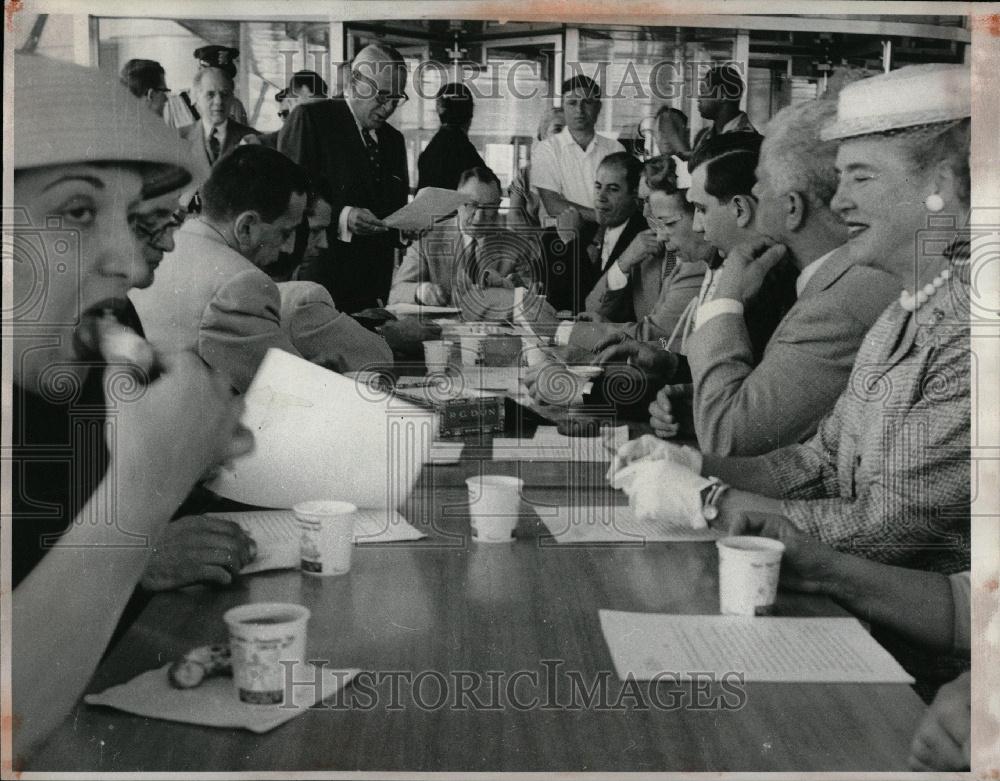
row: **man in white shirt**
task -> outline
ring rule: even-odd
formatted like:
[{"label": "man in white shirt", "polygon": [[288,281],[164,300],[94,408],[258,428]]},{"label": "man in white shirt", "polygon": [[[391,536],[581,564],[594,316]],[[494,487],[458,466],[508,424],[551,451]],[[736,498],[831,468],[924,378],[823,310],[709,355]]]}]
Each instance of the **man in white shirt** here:
[{"label": "man in white shirt", "polygon": [[600,88],[591,78],[578,74],[562,84],[562,99],[566,125],[561,132],[538,143],[532,151],[531,172],[532,186],[536,189],[547,213],[555,218],[568,208],[574,208],[583,220],[594,223],[598,222],[594,207],[594,183],[599,165],[607,155],[625,150],[621,143],[596,133],[595,126],[601,107]]}]

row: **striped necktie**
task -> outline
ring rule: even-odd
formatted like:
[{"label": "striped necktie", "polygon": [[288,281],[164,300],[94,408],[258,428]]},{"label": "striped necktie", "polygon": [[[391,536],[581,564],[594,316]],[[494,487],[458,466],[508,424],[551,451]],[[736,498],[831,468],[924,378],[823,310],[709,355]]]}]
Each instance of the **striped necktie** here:
[{"label": "striped necktie", "polygon": [[363,131],[362,135],[367,151],[373,177],[376,183],[381,183],[381,168],[378,141],[367,131]]},{"label": "striped necktie", "polygon": [[214,164],[220,156],[221,146],[218,135],[218,131],[217,127],[213,127],[208,141],[210,163]]}]

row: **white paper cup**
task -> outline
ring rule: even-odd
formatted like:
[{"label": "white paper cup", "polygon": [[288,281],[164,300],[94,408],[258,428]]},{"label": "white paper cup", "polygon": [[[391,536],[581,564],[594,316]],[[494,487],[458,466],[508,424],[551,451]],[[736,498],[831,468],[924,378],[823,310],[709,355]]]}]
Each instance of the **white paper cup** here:
[{"label": "white paper cup", "polygon": [[302,571],[310,574],[326,576],[341,575],[349,572],[354,544],[354,522],[358,507],[348,502],[323,500],[299,503],[292,508],[297,519],[300,535],[300,558]]},{"label": "white paper cup", "polygon": [[445,371],[449,365],[451,352],[453,344],[452,341],[442,340],[423,341],[425,363],[428,373]]},{"label": "white paper cup", "polygon": [[776,599],[781,557],[785,546],[780,541],[765,537],[747,536],[735,536],[718,540],[720,610],[721,614],[750,616],[770,613]]},{"label": "white paper cup", "polygon": [[493,543],[510,542],[518,522],[523,482],[520,478],[498,475],[483,475],[466,479],[469,492],[471,527],[476,530],[478,542]]},{"label": "white paper cup", "polygon": [[468,334],[460,336],[460,346],[463,366],[479,366],[483,365],[483,359],[482,342],[485,337],[481,334]]},{"label": "white paper cup", "polygon": [[230,609],[222,616],[229,632],[234,684],[238,698],[245,703],[270,706],[283,704],[285,695],[286,666],[280,663],[290,661],[300,665],[305,662],[307,627],[310,611],[303,606],[290,603],[250,603]]}]

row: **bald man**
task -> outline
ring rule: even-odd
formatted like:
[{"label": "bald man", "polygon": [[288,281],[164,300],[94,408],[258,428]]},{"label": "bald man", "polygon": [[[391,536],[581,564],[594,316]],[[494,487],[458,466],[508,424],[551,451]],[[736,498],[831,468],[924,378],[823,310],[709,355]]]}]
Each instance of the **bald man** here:
[{"label": "bald man", "polygon": [[333,217],[328,235],[331,250],[329,262],[303,269],[302,277],[324,284],[339,310],[350,313],[377,306],[388,299],[394,264],[394,251],[400,246],[398,231],[388,229],[381,220],[406,204],[409,189],[406,150],[402,134],[386,122],[406,97],[407,71],[400,52],[387,45],[367,45],[353,60],[343,97],[296,106],[278,136],[278,149],[302,166],[313,179],[322,181],[332,196]]}]

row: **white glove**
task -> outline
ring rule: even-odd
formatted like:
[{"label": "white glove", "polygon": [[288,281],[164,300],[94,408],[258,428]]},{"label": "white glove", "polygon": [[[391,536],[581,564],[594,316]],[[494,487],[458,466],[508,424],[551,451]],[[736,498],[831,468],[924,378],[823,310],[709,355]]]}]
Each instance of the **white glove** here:
[{"label": "white glove", "polygon": [[697,528],[706,528],[707,524],[702,512],[702,490],[712,482],[708,479],[701,477],[683,466],[667,460],[649,460],[634,463],[618,472],[612,485],[625,491],[637,520],[651,520]]},{"label": "white glove", "polygon": [[688,446],[677,445],[647,434],[628,442],[617,451],[607,474],[607,479],[613,483],[615,472],[637,461],[648,460],[664,460],[680,465],[697,475],[701,473],[703,458],[701,452]]}]

